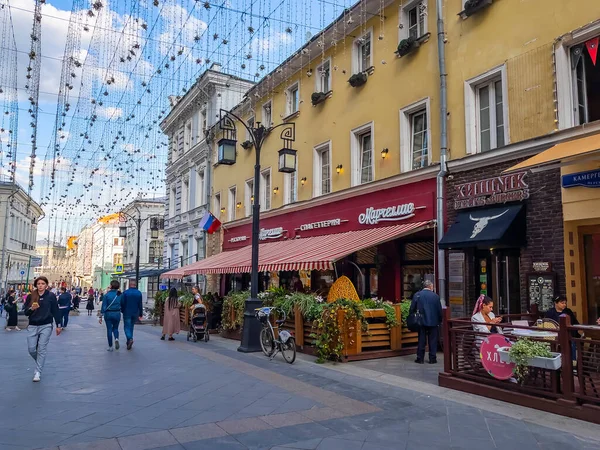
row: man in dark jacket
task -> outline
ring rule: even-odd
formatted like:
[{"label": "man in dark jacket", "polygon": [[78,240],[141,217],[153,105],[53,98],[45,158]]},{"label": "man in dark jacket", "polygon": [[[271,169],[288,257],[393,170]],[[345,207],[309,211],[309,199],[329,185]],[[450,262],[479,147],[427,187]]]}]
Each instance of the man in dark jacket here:
[{"label": "man in dark jacket", "polygon": [[423,284],[423,289],[415,294],[412,301],[410,309],[410,314],[418,310],[423,317],[423,324],[419,331],[416,363],[420,364],[424,363],[425,348],[427,341],[429,346],[429,363],[434,365],[437,361],[438,328],[442,320],[442,308],[439,296],[433,292],[433,283],[427,280]]},{"label": "man in dark jacket", "polygon": [[72,304],[72,298],[71,294],[67,291],[65,287],[60,287],[60,294],[58,298],[58,305],[62,316],[61,323],[63,329],[67,327],[69,319],[69,314]]},{"label": "man in dark jacket", "polygon": [[132,347],[133,343],[133,334],[134,324],[138,318],[141,320],[143,316],[143,307],[142,294],[137,288],[137,280],[129,280],[129,288],[121,295],[121,302],[124,325],[124,329],[127,340],[126,345],[129,351]]}]

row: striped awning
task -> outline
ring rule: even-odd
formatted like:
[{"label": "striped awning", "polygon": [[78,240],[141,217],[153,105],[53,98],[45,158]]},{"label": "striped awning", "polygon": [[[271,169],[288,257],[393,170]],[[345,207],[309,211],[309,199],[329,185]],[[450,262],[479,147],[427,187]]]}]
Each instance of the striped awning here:
[{"label": "striped awning", "polygon": [[[261,244],[259,250],[259,271],[320,270],[333,269],[335,262],[357,251],[371,247],[433,226],[433,222],[416,222],[387,227],[361,230]],[[164,277],[175,278],[196,274],[236,273],[251,273],[251,246],[246,246],[240,249],[224,252],[172,271],[163,274]]]}]

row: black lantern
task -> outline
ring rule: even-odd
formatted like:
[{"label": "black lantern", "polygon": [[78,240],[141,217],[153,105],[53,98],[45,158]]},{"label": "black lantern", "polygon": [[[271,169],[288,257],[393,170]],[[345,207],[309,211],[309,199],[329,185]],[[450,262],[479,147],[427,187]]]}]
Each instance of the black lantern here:
[{"label": "black lantern", "polygon": [[236,147],[237,141],[230,139],[223,138],[218,141],[218,163],[221,164],[231,165],[235,164],[236,160]]},{"label": "black lantern", "polygon": [[279,172],[289,173],[293,173],[296,169],[296,165],[297,151],[293,149],[287,148],[282,148],[279,152]]},{"label": "black lantern", "polygon": [[125,226],[120,226],[119,229],[119,237],[126,238],[127,236],[127,227]]}]

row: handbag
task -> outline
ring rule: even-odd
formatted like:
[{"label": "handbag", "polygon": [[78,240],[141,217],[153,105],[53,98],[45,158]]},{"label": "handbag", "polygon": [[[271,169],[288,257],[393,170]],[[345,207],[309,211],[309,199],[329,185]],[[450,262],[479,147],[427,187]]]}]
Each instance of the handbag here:
[{"label": "handbag", "polygon": [[407,328],[412,332],[419,332],[423,325],[423,316],[418,308],[418,303],[419,297],[417,293],[415,304],[416,308],[414,312],[411,312],[408,316],[406,321],[407,323]]}]

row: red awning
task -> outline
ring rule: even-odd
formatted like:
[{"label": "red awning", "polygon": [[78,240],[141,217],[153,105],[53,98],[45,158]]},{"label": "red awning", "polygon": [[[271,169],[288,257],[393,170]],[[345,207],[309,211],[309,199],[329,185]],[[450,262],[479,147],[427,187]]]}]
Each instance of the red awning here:
[{"label": "red awning", "polygon": [[[333,269],[335,262],[357,251],[371,247],[433,226],[433,222],[417,222],[381,228],[369,229],[268,243],[261,244],[259,251],[259,271],[306,270],[322,270]],[[174,273],[179,274],[176,278],[184,276],[197,274],[234,273],[247,273],[251,271],[251,246],[247,246],[240,249],[221,253],[167,273],[162,276],[169,277]]]}]

